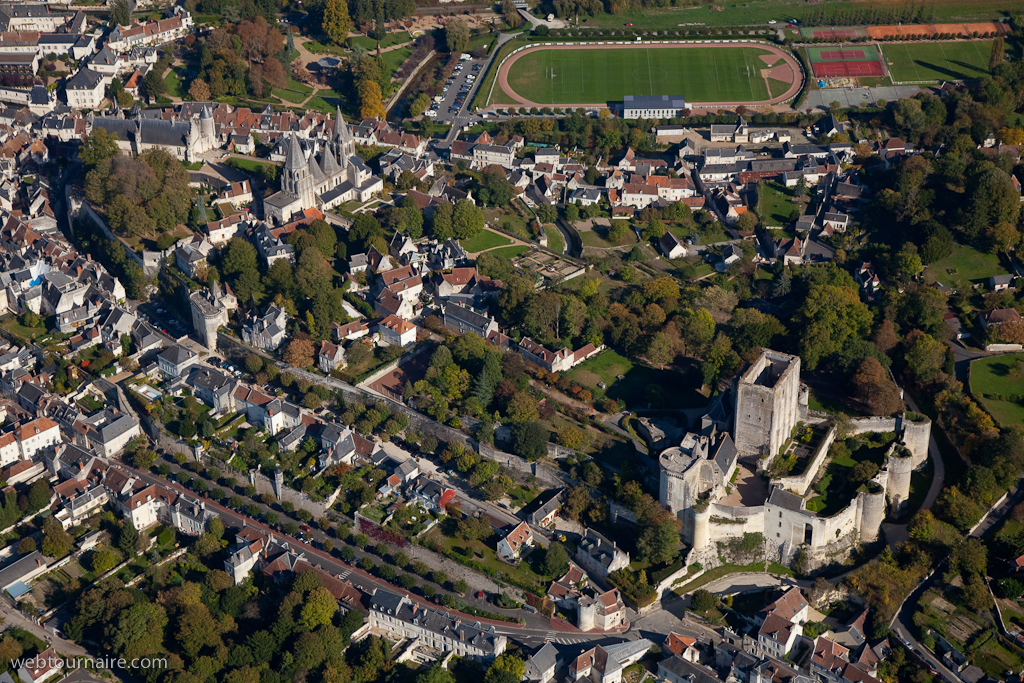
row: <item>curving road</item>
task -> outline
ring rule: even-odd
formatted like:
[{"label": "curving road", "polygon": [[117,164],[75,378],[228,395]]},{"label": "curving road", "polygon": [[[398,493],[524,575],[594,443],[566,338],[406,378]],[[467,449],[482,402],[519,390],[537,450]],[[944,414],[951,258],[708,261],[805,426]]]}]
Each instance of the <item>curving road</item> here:
[{"label": "curving road", "polygon": [[[603,108],[608,106],[608,102],[594,103],[535,103],[517,94],[511,87],[508,81],[509,71],[518,59],[537,50],[592,50],[629,49],[638,47],[660,49],[686,49],[735,48],[738,44],[700,43],[650,43],[644,42],[621,45],[609,43],[596,45],[574,44],[540,45],[523,50],[509,57],[499,66],[498,85],[506,95],[522,105],[531,107],[590,108]],[[788,67],[791,80],[789,88],[780,96],[760,101],[732,102],[686,103],[690,108],[701,109],[724,107],[770,105],[782,103],[795,96],[803,85],[803,71],[796,59],[791,53],[780,48],[759,43],[752,43],[747,46],[760,48],[783,59],[783,64],[770,67],[772,69],[782,69]]]}]

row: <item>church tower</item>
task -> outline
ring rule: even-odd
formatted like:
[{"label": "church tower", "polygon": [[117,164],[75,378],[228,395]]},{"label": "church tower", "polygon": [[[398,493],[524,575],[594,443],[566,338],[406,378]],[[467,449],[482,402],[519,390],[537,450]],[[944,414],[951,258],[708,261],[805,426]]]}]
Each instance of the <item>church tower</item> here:
[{"label": "church tower", "polygon": [[343,168],[347,167],[349,158],[355,155],[355,142],[350,129],[342,116],[339,105],[336,115],[335,126],[331,143],[336,157],[339,161]]},{"label": "church tower", "polygon": [[285,167],[282,174],[281,185],[282,190],[299,198],[303,208],[315,207],[315,200],[314,179],[311,173],[310,165],[306,161],[298,140],[293,133],[288,143]]}]

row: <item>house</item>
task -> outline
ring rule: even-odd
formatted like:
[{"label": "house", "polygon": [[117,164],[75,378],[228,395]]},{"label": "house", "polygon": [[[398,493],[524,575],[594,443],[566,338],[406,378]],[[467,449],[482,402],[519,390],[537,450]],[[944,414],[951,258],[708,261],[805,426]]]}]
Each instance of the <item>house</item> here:
[{"label": "house", "polygon": [[628,553],[618,548],[616,544],[592,529],[586,529],[578,545],[573,558],[588,574],[605,580],[609,573],[623,568],[629,565],[630,557]]},{"label": "house", "polygon": [[684,636],[675,632],[670,632],[663,644],[663,649],[683,658],[685,660],[694,663],[698,663],[700,658],[700,654],[696,647],[697,639],[692,637]]},{"label": "house", "polygon": [[387,345],[395,345],[406,347],[415,343],[417,329],[415,325],[394,315],[390,315],[378,323],[378,330],[382,342]]},{"label": "house", "polygon": [[141,433],[140,423],[132,416],[108,407],[79,422],[76,426],[77,433],[75,441],[84,448],[91,449],[101,456],[109,458],[121,452],[129,442]]},{"label": "house", "polygon": [[534,542],[532,531],[526,522],[521,522],[503,537],[497,544],[497,552],[504,559],[509,562],[513,562],[518,560],[524,547],[532,546]]},{"label": "house", "polygon": [[[678,655],[674,655],[658,663],[657,673],[659,678],[669,683],[721,683],[721,679],[714,675],[712,671]],[[770,678],[758,680],[772,680]]]},{"label": "house", "polygon": [[988,286],[993,291],[1002,291],[1008,289],[1013,285],[1014,275],[1007,274],[988,277]]},{"label": "house", "polygon": [[459,304],[449,303],[440,305],[441,317],[442,322],[446,328],[457,334],[464,334],[471,332],[486,339],[492,333],[498,331],[498,324],[494,319],[486,315],[476,312],[469,308]]},{"label": "house", "polygon": [[569,196],[569,202],[584,206],[591,206],[599,203],[602,195],[601,190],[594,188],[578,188]]},{"label": "house", "polygon": [[332,338],[337,342],[348,341],[362,338],[369,335],[369,327],[365,322],[355,321],[342,325],[332,321]]},{"label": "house", "polygon": [[757,647],[767,655],[782,659],[789,653],[796,641],[802,634],[802,624],[806,622],[810,605],[798,587],[786,591],[782,596],[762,610],[759,615],[764,619],[757,633]]},{"label": "house", "polygon": [[850,222],[850,215],[843,213],[838,213],[826,212],[821,219],[824,226],[827,226],[838,232],[845,232]]},{"label": "house", "polygon": [[749,127],[741,115],[739,116],[736,125],[714,124],[711,125],[710,136],[710,142],[731,142],[736,143],[745,142],[749,142]]},{"label": "house", "polygon": [[324,340],[318,353],[318,365],[322,371],[329,374],[335,370],[342,369],[346,366],[343,348],[339,345],[333,344]]},{"label": "house", "polygon": [[547,526],[553,523],[565,500],[565,493],[563,488],[555,493],[549,500],[527,516],[527,522],[532,525],[541,526]]},{"label": "house", "polygon": [[375,633],[394,641],[406,639],[413,641],[418,640],[428,647],[445,652],[453,652],[456,656],[481,661],[488,661],[504,652],[507,644],[506,636],[498,634],[493,626],[484,627],[478,622],[472,622],[438,609],[431,609],[423,606],[417,601],[378,587],[370,598],[370,607],[365,633]]},{"label": "house", "polygon": [[554,679],[556,671],[562,664],[561,655],[551,642],[546,642],[539,650],[526,660],[523,677],[528,683],[547,683]]},{"label": "house", "polygon": [[659,246],[667,259],[673,259],[685,257],[689,252],[685,244],[671,232],[666,230],[664,234],[659,240]]},{"label": "house", "polygon": [[8,564],[0,570],[0,589],[15,598],[19,597],[28,591],[28,583],[48,570],[46,559],[39,551],[34,551]]},{"label": "house", "polygon": [[577,601],[578,608],[577,615],[577,627],[583,631],[607,631],[616,629],[628,623],[625,617],[625,606],[617,590],[613,589],[592,597],[588,596],[580,596]]},{"label": "house", "polygon": [[64,657],[51,647],[50,647],[32,657],[24,660],[17,672],[21,683],[39,683],[59,674],[62,670],[64,665]]},{"label": "house", "polygon": [[65,83],[65,88],[68,100],[68,105],[76,109],[94,109],[99,107],[104,98],[104,80],[101,74],[87,67],[83,67]]},{"label": "house", "polygon": [[30,460],[38,453],[43,450],[62,442],[58,424],[48,417],[39,417],[16,428],[13,432],[15,439],[18,443],[22,460]]},{"label": "house", "polygon": [[569,679],[575,682],[585,678],[595,683],[618,683],[622,680],[623,670],[640,660],[653,645],[648,639],[640,639],[592,648],[581,653],[569,666]]},{"label": "house", "polygon": [[580,591],[587,585],[589,578],[582,568],[570,560],[568,569],[564,575],[551,583],[546,595],[557,604],[575,609],[577,608],[577,601],[581,596]]},{"label": "house", "polygon": [[283,309],[275,305],[269,305],[263,316],[259,316],[253,312],[249,313],[242,327],[242,337],[243,341],[257,348],[267,351],[275,351],[285,339],[288,316]]},{"label": "house", "polygon": [[157,356],[159,370],[169,377],[175,378],[182,376],[187,369],[189,367],[198,361],[198,355],[194,352],[176,344],[167,348]]},{"label": "house", "polygon": [[1015,309],[1009,308],[998,308],[988,312],[982,313],[980,317],[982,328],[986,330],[992,327],[996,327],[1008,323],[1015,324],[1021,322],[1021,316]]}]

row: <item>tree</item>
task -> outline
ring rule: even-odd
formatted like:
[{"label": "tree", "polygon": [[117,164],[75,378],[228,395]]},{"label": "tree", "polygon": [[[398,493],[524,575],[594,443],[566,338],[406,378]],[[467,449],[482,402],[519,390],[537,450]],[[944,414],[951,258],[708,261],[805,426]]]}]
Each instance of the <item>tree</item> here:
[{"label": "tree", "polygon": [[811,285],[803,304],[794,317],[797,329],[803,330],[800,342],[800,355],[808,370],[814,370],[822,360],[839,351],[851,337],[862,338],[869,332],[872,319],[872,313],[861,300],[856,288],[829,284]]},{"label": "tree", "polygon": [[448,669],[443,667],[439,664],[435,663],[431,668],[418,675],[416,679],[416,683],[455,683],[455,678]]},{"label": "tree", "polygon": [[110,133],[101,128],[94,128],[90,134],[86,137],[79,151],[78,155],[84,164],[87,171],[97,167],[105,161],[111,159],[119,154],[117,133]]},{"label": "tree", "polygon": [[43,524],[43,537],[41,551],[44,555],[54,558],[61,558],[68,554],[73,546],[73,539],[63,528],[59,522],[53,517],[48,517]]},{"label": "tree", "polygon": [[345,0],[325,0],[323,10],[323,18],[321,26],[323,32],[331,41],[340,46],[344,44],[352,27],[352,22],[349,15],[348,4]]},{"label": "tree", "polygon": [[691,609],[701,613],[706,613],[717,605],[717,598],[706,589],[698,589],[693,594],[691,598]]},{"label": "tree", "polygon": [[990,55],[989,70],[993,71],[1005,61],[1005,47],[1004,40],[1001,36],[997,36],[993,41]]},{"label": "tree", "polygon": [[899,389],[877,359],[869,356],[862,361],[853,380],[853,384],[856,389],[858,397],[866,404],[873,415],[891,415],[904,410],[904,404],[900,396]]},{"label": "tree", "polygon": [[211,91],[209,85],[201,78],[195,78],[192,82],[189,89],[189,94],[193,101],[202,102],[211,100]]},{"label": "tree", "polygon": [[284,354],[284,359],[286,363],[295,367],[304,368],[313,364],[313,359],[314,349],[312,343],[307,339],[294,339],[288,346]]},{"label": "tree", "polygon": [[547,455],[547,444],[549,436],[547,429],[537,422],[529,421],[512,424],[511,431],[513,453],[531,461]]},{"label": "tree", "polygon": [[128,0],[112,0],[109,5],[110,23],[115,26],[128,26],[131,21],[131,8]]},{"label": "tree", "polygon": [[640,558],[644,561],[648,561],[652,563],[662,563],[671,561],[678,552],[679,536],[672,518],[665,518],[655,526],[649,527],[644,530],[637,542],[637,547]]},{"label": "tree", "polygon": [[483,210],[467,199],[462,199],[454,206],[452,217],[452,228],[454,236],[459,239],[468,239],[474,237],[483,229],[485,218]]},{"label": "tree", "polygon": [[543,571],[545,575],[554,577],[561,576],[566,570],[568,566],[569,556],[567,551],[561,543],[557,542],[552,542],[546,550],[543,567]]},{"label": "tree", "polygon": [[409,105],[409,112],[410,116],[414,117],[422,115],[430,105],[431,101],[427,94],[421,92],[416,97]]},{"label": "tree", "polygon": [[358,90],[360,101],[360,116],[364,118],[377,118],[382,119],[386,118],[386,111],[383,104],[383,94],[380,85],[376,81],[364,80],[359,83]]},{"label": "tree", "polygon": [[976,538],[969,538],[961,543],[952,554],[952,565],[964,576],[971,574],[985,575],[987,568],[987,549],[983,542]]},{"label": "tree", "polygon": [[523,19],[516,8],[512,0],[503,0],[501,4],[501,9],[502,15],[505,21],[511,29],[517,28],[522,24]]},{"label": "tree", "polygon": [[24,537],[19,543],[17,547],[18,553],[24,555],[33,552],[37,549],[37,545],[35,539],[31,537]]},{"label": "tree", "polygon": [[126,521],[121,524],[118,536],[118,549],[127,557],[131,557],[135,552],[135,546],[139,539],[139,534],[132,523]]},{"label": "tree", "polygon": [[117,558],[112,551],[106,548],[100,547],[93,550],[91,556],[91,569],[97,574],[102,574],[113,568],[117,563]]},{"label": "tree", "polygon": [[465,21],[458,19],[450,19],[445,27],[445,37],[447,47],[451,53],[463,52],[468,48],[470,40],[470,33],[469,28]]},{"label": "tree", "polygon": [[4,636],[0,643],[0,662],[9,665],[14,660],[21,658],[23,652],[23,648],[20,642],[9,634]]},{"label": "tree", "polygon": [[142,88],[145,94],[150,97],[157,98],[165,94],[168,86],[157,69],[150,69],[143,79]]},{"label": "tree", "polygon": [[312,590],[305,599],[300,615],[299,623],[308,630],[313,630],[319,626],[330,623],[337,609],[337,602],[329,590],[323,587],[319,587]]},{"label": "tree", "polygon": [[913,330],[905,339],[906,348],[905,359],[909,372],[917,384],[926,384],[942,380],[945,376],[944,369],[947,349],[946,345],[933,337],[918,330]]}]

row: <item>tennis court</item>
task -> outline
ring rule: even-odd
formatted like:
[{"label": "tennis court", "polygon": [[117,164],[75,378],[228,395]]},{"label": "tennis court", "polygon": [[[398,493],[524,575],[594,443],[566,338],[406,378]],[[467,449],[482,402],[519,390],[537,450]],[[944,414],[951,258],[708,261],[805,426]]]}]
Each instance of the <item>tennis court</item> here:
[{"label": "tennis court", "polygon": [[882,65],[879,61],[838,61],[836,62],[821,62],[813,63],[812,67],[815,77],[819,78],[834,77],[881,77],[885,75]]}]

